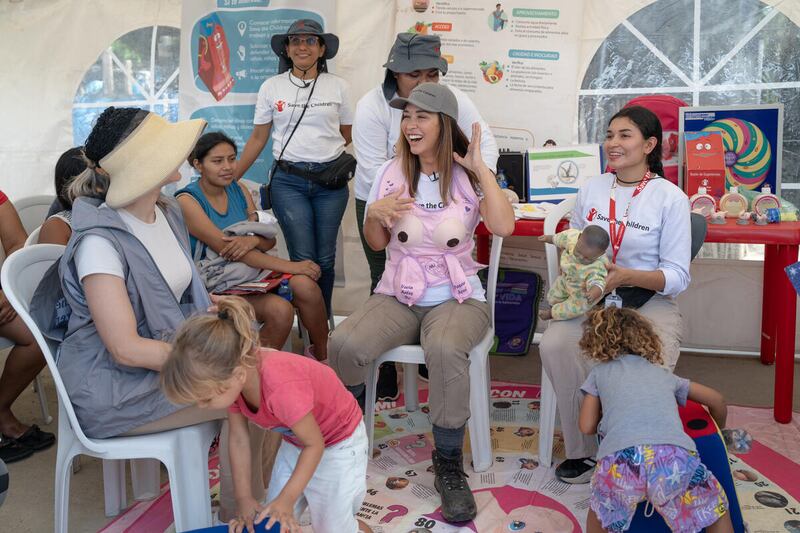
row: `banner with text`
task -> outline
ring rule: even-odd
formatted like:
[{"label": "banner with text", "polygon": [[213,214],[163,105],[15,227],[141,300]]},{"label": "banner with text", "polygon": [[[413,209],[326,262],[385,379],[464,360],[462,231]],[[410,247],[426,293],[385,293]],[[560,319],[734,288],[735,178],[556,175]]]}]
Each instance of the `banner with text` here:
[{"label": "banner with text", "polygon": [[560,145],[573,144],[577,95],[578,57],[585,0],[558,2],[550,0],[530,0],[498,3],[484,0],[397,0],[396,31],[439,35],[442,41],[442,53],[449,63],[448,74],[441,80],[467,93],[491,127],[501,148],[522,150],[541,145],[548,139],[553,139]]},{"label": "banner with text", "polygon": [[[180,75],[180,119],[202,118],[209,122],[207,131],[220,130],[236,141],[240,154],[252,130],[256,98],[261,84],[268,78],[278,73],[278,59],[270,45],[271,36],[284,33],[295,20],[305,18],[319,21],[327,32],[335,32],[336,11],[335,0],[184,0],[182,7]],[[246,179],[256,183],[264,183],[272,160],[271,139],[260,156],[245,175]],[[328,66],[332,71],[335,61],[328,61]]]}]

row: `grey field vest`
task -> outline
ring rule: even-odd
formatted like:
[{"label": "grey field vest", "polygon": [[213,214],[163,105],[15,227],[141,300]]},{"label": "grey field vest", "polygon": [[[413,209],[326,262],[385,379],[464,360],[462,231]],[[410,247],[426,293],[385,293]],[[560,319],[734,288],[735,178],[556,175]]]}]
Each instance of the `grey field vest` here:
[{"label": "grey field vest", "polygon": [[180,210],[174,199],[161,195],[167,221],[177,238],[192,269],[192,281],[178,302],[147,249],[128,229],[116,211],[94,199],[80,198],[73,204],[72,235],[59,265],[62,290],[71,312],[63,341],[58,350],[57,365],[83,430],[89,437],[104,438],[119,435],[175,412],[183,407],[170,403],[160,390],[158,372],[143,368],[129,367],[116,362],[104,345],[92,320],[83,289],[77,274],[74,255],[78,245],[86,235],[98,235],[108,239],[122,258],[125,286],[136,318],[138,335],[143,338],[170,341],[175,331],[187,317],[199,312],[205,312],[210,304],[210,299],[189,255],[189,238]]}]

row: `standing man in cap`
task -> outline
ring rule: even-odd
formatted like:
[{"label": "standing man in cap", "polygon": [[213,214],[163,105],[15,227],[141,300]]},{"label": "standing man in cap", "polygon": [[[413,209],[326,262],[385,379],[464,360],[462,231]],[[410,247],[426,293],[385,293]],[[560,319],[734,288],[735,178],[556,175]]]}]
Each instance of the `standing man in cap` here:
[{"label": "standing man in cap", "polygon": [[[354,122],[353,140],[358,163],[355,174],[355,190],[357,223],[363,248],[369,263],[372,293],[383,275],[386,258],[386,251],[372,251],[365,238],[363,228],[366,205],[372,185],[381,166],[395,156],[397,142],[400,135],[401,110],[390,107],[389,102],[396,97],[407,98],[415,87],[426,82],[438,83],[441,75],[446,75],[448,68],[447,62],[441,55],[441,42],[438,35],[423,35],[412,33],[399,33],[384,65],[386,69],[384,82],[364,95],[357,104]],[[489,127],[467,95],[455,87],[449,87],[458,102],[458,126],[470,140],[473,123],[478,122],[481,127],[480,147],[483,160],[488,168],[495,173],[498,156],[497,145]],[[378,384],[377,399],[387,401],[396,400],[398,396],[397,375],[393,362],[381,366]],[[427,374],[421,367],[421,373],[425,378]]]},{"label": "standing man in cap", "polygon": [[327,72],[327,60],[333,58],[338,51],[339,41],[336,35],[324,32],[319,22],[309,19],[294,21],[286,33],[272,36],[271,47],[279,59],[278,74],[266,80],[259,89],[254,118],[254,128],[245,146],[235,173],[236,180],[245,174],[264,148],[271,134],[273,140],[272,151],[275,165],[269,185],[273,211],[282,229],[292,261],[314,261],[320,268],[321,274],[318,280],[329,315],[335,274],[334,270],[337,235],[349,196],[346,179],[332,188],[329,183],[321,186],[340,158],[345,157],[345,146],[351,142],[352,116],[347,83],[341,78]]}]

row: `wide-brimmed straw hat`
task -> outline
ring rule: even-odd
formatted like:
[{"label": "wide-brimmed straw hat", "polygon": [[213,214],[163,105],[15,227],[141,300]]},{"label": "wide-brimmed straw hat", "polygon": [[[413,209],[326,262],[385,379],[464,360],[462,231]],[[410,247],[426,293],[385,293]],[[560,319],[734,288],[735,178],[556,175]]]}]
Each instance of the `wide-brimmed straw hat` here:
[{"label": "wide-brimmed straw hat", "polygon": [[448,68],[447,62],[441,55],[441,41],[439,35],[424,35],[413,33],[399,33],[390,51],[387,61],[383,66],[387,69],[385,75],[383,86],[384,97],[388,100],[394,95],[397,89],[397,83],[393,73],[409,73],[419,70],[438,69],[442,75],[446,75]]},{"label": "wide-brimmed straw hat", "polygon": [[286,33],[273,35],[270,44],[274,52],[279,58],[279,74],[289,69],[290,65],[286,50],[287,41],[289,36],[294,35],[314,35],[321,38],[325,47],[325,52],[322,58],[324,70],[328,70],[326,60],[334,58],[338,52],[339,44],[339,39],[335,34],[329,33],[324,33],[322,26],[319,22],[311,19],[299,19],[291,24]]},{"label": "wide-brimmed straw hat", "polygon": [[99,166],[109,175],[109,186],[106,196],[106,204],[113,208],[119,208],[129,204],[151,191],[160,187],[164,182],[183,162],[193,148],[206,125],[206,120],[195,119],[171,123],[151,111],[142,121],[124,140],[98,162]]}]

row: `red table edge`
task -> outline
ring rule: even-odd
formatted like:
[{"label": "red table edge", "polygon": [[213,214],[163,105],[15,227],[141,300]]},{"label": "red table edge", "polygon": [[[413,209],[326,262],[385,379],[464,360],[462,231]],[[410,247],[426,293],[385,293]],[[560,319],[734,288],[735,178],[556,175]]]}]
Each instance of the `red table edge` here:
[{"label": "red table edge", "polygon": [[[796,293],[784,269],[798,260],[798,249],[800,245],[800,222],[785,222],[768,226],[738,225],[732,218],[723,225],[709,224],[705,242],[716,243],[765,244],[762,295],[761,362],[767,365],[775,363],[774,396],[773,416],[777,422],[786,424],[792,422],[792,408],[797,300]],[[538,236],[543,234],[544,219],[518,219],[512,236]],[[479,262],[487,264],[489,259],[489,231],[481,221],[476,230],[476,257]],[[569,223],[563,219],[557,227],[557,232],[565,229]]]}]

